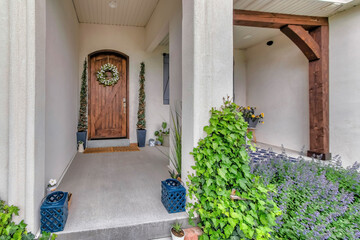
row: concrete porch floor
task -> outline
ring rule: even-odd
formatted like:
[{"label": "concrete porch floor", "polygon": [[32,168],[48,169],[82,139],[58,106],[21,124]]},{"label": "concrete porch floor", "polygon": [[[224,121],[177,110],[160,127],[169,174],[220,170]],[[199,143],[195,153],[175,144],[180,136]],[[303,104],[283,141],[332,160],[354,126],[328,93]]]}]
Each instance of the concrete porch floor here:
[{"label": "concrete porch floor", "polygon": [[59,186],[59,190],[73,193],[73,197],[66,226],[63,232],[58,233],[60,239],[148,239],[166,237],[170,235],[169,231],[171,222],[179,221],[187,226],[187,213],[168,214],[161,202],[160,181],[169,178],[168,169],[168,160],[162,152],[168,149],[161,147],[146,147],[137,152],[98,153],[94,154],[77,154]]}]

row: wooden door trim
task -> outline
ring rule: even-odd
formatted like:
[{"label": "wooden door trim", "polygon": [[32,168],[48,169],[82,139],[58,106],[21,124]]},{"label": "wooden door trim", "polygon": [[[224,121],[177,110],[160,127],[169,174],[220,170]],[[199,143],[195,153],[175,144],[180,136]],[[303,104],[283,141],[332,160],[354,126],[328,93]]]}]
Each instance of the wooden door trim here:
[{"label": "wooden door trim", "polygon": [[[92,52],[93,53],[88,54],[88,88],[90,91],[91,87],[91,83],[90,79],[91,75],[91,63],[90,59],[95,56],[101,54],[113,54],[118,55],[126,59],[126,104],[127,102],[126,109],[126,122],[127,120],[126,127],[126,138],[128,139],[130,138],[129,133],[129,124],[130,126],[129,117],[129,107],[130,109],[129,99],[129,56],[119,51],[108,49],[103,49],[105,50],[100,50]],[[90,118],[91,118],[90,114],[91,106],[89,103],[91,93],[92,92],[88,91],[88,122],[90,122]],[[89,125],[88,123],[88,127],[92,127]],[[90,132],[89,129],[88,132]]]}]

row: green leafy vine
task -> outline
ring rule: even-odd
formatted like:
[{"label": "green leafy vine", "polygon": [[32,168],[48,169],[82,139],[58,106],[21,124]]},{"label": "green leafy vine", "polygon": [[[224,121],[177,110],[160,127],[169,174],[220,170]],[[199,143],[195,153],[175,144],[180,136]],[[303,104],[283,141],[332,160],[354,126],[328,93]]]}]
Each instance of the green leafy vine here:
[{"label": "green leafy vine", "polygon": [[[28,232],[26,228],[27,224],[23,220],[17,224],[12,221],[13,215],[19,216],[19,208],[15,206],[9,206],[5,204],[5,202],[0,200],[0,240],[34,240],[35,238],[34,234]],[[52,234],[48,232],[42,232],[42,233],[38,240],[54,240],[58,237],[56,234]]]},{"label": "green leafy vine", "polygon": [[245,146],[250,144],[246,137],[251,138],[251,134],[247,134],[247,124],[244,120],[238,106],[228,99],[224,99],[224,104],[219,110],[212,108],[211,113],[210,124],[203,129],[208,135],[199,141],[198,145],[191,154],[194,156],[195,164],[193,168],[196,174],[189,175],[188,190],[192,203],[188,203],[188,208],[191,219],[196,211],[200,219],[199,226],[203,229],[204,233],[199,239],[230,239],[234,240],[241,239],[269,239],[277,216],[281,214],[280,210],[272,200],[268,196],[269,192],[275,192],[275,187],[271,185],[265,186],[259,177],[251,174],[249,164],[249,157]]}]

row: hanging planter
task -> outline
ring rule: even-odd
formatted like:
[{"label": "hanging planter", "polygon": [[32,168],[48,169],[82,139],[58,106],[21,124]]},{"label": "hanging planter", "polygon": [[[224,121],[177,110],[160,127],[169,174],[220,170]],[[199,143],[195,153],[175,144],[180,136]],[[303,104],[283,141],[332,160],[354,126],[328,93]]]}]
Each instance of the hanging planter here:
[{"label": "hanging planter", "polygon": [[263,123],[264,113],[258,114],[260,115],[255,115],[255,111],[256,107],[244,107],[242,106],[238,108],[238,111],[241,112],[244,119],[248,124],[248,128],[256,128],[256,127],[259,122]]},{"label": "hanging planter", "polygon": [[257,118],[253,119],[249,119],[247,120],[248,124],[248,128],[256,128],[257,125],[259,121],[259,119],[255,119]]}]

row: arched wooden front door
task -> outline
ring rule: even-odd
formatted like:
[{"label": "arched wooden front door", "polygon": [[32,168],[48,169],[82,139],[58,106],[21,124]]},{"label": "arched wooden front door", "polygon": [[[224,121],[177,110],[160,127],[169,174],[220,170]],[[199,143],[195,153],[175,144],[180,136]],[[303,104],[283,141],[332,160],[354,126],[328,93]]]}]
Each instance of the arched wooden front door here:
[{"label": "arched wooden front door", "polygon": [[[89,72],[88,76],[89,81],[88,112],[88,131],[89,139],[100,139],[123,138],[128,138],[128,111],[129,107],[128,100],[128,56],[118,52],[112,51],[99,51],[89,55]],[[97,77],[97,73],[106,62],[116,66],[119,72],[119,81],[113,86],[105,86],[98,81]]]}]

